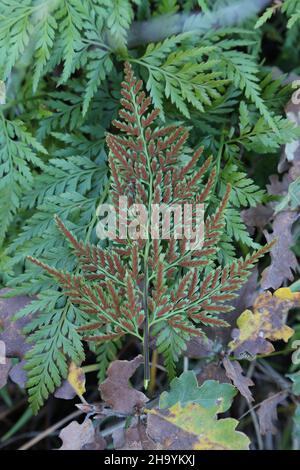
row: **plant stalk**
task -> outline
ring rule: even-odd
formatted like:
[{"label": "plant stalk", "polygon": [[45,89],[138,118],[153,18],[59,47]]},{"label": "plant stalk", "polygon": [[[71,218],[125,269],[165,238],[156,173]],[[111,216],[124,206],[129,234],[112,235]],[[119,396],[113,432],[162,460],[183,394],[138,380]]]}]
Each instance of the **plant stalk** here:
[{"label": "plant stalk", "polygon": [[145,316],[144,321],[143,347],[144,363],[144,387],[146,391],[150,380],[150,370],[149,347],[149,327],[148,304],[148,257],[145,257],[144,268],[145,277],[144,280],[143,303],[144,315]]}]

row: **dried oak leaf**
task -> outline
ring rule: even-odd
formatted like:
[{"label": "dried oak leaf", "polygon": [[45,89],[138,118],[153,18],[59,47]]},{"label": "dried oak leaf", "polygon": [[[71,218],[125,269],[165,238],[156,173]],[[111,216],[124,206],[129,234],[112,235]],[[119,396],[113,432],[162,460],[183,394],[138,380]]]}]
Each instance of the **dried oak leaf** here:
[{"label": "dried oak leaf", "polygon": [[18,363],[12,367],[9,373],[9,378],[16,384],[21,388],[25,388],[27,380],[27,373],[24,369],[26,362],[27,361],[23,360]]},{"label": "dried oak leaf", "polygon": [[270,220],[273,213],[273,209],[270,206],[259,204],[257,206],[241,211],[241,216],[245,224],[249,227],[256,227],[261,229],[265,227]]},{"label": "dried oak leaf", "polygon": [[194,337],[187,342],[186,349],[184,352],[184,355],[190,358],[197,358],[211,356],[214,354],[214,345],[213,341],[212,341],[206,337]]},{"label": "dried oak leaf", "polygon": [[271,234],[265,231],[264,234],[268,242],[277,239],[277,242],[272,247],[270,251],[271,263],[262,273],[261,285],[263,289],[271,288],[276,289],[282,285],[285,280],[293,281],[294,277],[293,271],[297,269],[298,264],[296,256],[290,249],[294,242],[291,229],[294,222],[299,218],[299,213],[292,211],[284,211],[279,213],[274,217],[273,227],[273,231]]},{"label": "dried oak leaf", "polygon": [[[30,316],[14,321],[13,318],[18,311],[33,300],[27,296],[17,296],[10,298],[0,298],[0,344],[3,345],[4,355],[0,351],[0,356],[5,356],[5,364],[0,364],[0,388],[6,384],[8,376],[15,382],[23,388],[26,380],[26,373],[20,368],[25,364],[22,360],[26,352],[30,349],[30,345],[25,342],[25,338],[22,331],[26,324],[31,320],[32,316]],[[12,367],[10,359],[11,358],[15,357],[21,358],[21,362]],[[7,294],[11,289],[0,289],[0,297]]]},{"label": "dried oak leaf", "polygon": [[270,432],[274,434],[278,431],[273,423],[277,421],[277,406],[284,401],[287,396],[287,392],[283,391],[272,396],[263,401],[260,406],[257,413],[259,419],[259,423],[261,435]]},{"label": "dried oak leaf", "polygon": [[89,419],[85,419],[82,425],[75,421],[73,421],[67,426],[61,430],[59,436],[63,443],[59,450],[103,450],[106,445],[105,441],[101,436],[97,434],[92,421]]},{"label": "dried oak leaf", "polygon": [[3,358],[5,359],[1,362],[0,363],[0,389],[6,385],[8,378],[9,373],[11,366],[11,360],[7,358]]},{"label": "dried oak leaf", "polygon": [[149,410],[147,429],[148,436],[161,445],[163,449],[170,450],[248,450],[250,441],[247,436],[241,432],[235,431],[239,421],[231,418],[216,420],[216,411],[215,407],[209,408],[204,407],[197,403],[189,403],[182,407],[180,403],[178,403],[165,410],[157,409]]},{"label": "dried oak leaf", "polygon": [[[18,357],[22,359],[25,353],[29,350],[31,346],[25,342],[25,338],[22,332],[23,328],[31,321],[33,315],[29,315],[23,318],[13,321],[14,315],[32,301],[32,298],[25,296],[17,296],[10,298],[0,298],[0,340],[4,341],[6,348],[6,353],[7,357]],[[10,289],[2,289],[0,292],[0,296],[8,293]]]},{"label": "dried oak leaf", "polygon": [[102,398],[114,411],[130,415],[134,413],[136,409],[143,408],[148,399],[142,392],[136,390],[129,385],[129,380],[143,361],[142,354],[130,361],[124,360],[117,360],[111,363],[107,372],[107,378],[99,387]]},{"label": "dried oak leaf", "polygon": [[217,381],[221,383],[230,383],[230,381],[226,375],[225,371],[221,368],[220,367],[218,362],[211,362],[209,363],[204,365],[201,371],[197,376],[197,381],[199,386],[208,380],[213,380]]},{"label": "dried oak leaf", "polygon": [[272,296],[272,292],[266,291],[258,296],[253,306],[253,312],[250,310],[245,310],[237,320],[238,329],[234,329],[232,332],[233,341],[229,342],[229,350],[234,352],[235,356],[244,357],[249,354],[253,357],[259,354],[268,354],[274,351],[274,346],[268,341],[284,340],[286,343],[295,331],[285,324],[289,309],[300,305],[300,293],[293,292],[288,288],[280,288]]},{"label": "dried oak leaf", "polygon": [[249,387],[254,385],[254,382],[249,378],[243,375],[243,369],[238,361],[231,361],[229,358],[225,357],[223,359],[223,365],[225,369],[227,377],[230,378],[235,386],[246,399],[249,403],[254,400],[251,392]]},{"label": "dried oak leaf", "polygon": [[114,449],[118,450],[157,450],[161,448],[154,443],[149,437],[146,432],[146,426],[142,423],[136,423],[128,428],[124,429],[117,429],[113,434]]}]

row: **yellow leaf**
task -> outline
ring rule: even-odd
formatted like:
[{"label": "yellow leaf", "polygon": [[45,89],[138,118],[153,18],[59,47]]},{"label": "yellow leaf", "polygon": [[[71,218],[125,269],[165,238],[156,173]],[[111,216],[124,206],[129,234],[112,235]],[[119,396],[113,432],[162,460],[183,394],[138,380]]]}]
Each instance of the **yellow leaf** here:
[{"label": "yellow leaf", "polygon": [[290,300],[295,301],[300,300],[300,293],[298,292],[292,292],[290,288],[279,288],[281,289],[277,289],[274,293],[275,296],[283,300]]},{"label": "yellow leaf", "polygon": [[85,375],[82,369],[79,367],[73,362],[71,362],[69,367],[68,380],[68,381],[75,391],[76,391],[77,395],[82,396],[85,392],[86,391],[85,386]]},{"label": "yellow leaf", "polygon": [[273,296],[271,292],[266,291],[259,295],[253,305],[253,312],[250,310],[245,310],[237,320],[238,330],[233,331],[234,340],[229,343],[229,348],[238,355],[242,355],[248,353],[253,356],[260,354],[268,354],[275,350],[270,341],[283,340],[287,342],[293,334],[294,330],[285,324],[289,309],[300,305],[300,293],[293,293],[289,288],[281,288],[276,291]]}]

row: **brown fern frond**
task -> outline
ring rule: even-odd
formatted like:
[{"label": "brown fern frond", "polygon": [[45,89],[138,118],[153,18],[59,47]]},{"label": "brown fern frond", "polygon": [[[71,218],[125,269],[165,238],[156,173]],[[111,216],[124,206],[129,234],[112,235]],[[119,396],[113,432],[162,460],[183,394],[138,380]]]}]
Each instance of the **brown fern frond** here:
[{"label": "brown fern frond", "polygon": [[[157,346],[169,363],[178,359],[186,341],[193,335],[203,335],[202,326],[221,327],[228,325],[219,315],[231,311],[230,303],[249,275],[254,265],[271,248],[272,242],[244,259],[235,259],[228,265],[223,266],[218,257],[220,242],[225,231],[225,211],[230,202],[230,185],[226,187],[225,195],[219,200],[217,175],[212,156],[206,157],[202,146],[193,152],[188,146],[189,132],[185,127],[177,125],[162,126],[159,117],[160,110],[154,108],[151,98],[143,91],[143,82],[135,77],[131,65],[126,62],[124,79],[121,85],[121,109],[113,123],[115,131],[106,135],[106,142],[109,149],[108,159],[111,187],[109,199],[113,204],[119,221],[129,226],[126,209],[118,205],[120,196],[126,196],[128,209],[132,208],[133,204],[144,204],[150,215],[154,204],[164,203],[169,209],[174,204],[192,204],[192,209],[185,215],[193,226],[197,220],[196,204],[209,204],[204,211],[204,240],[201,248],[192,249],[186,234],[179,241],[174,236],[165,240],[159,240],[154,237],[147,222],[148,237],[131,240],[129,234],[123,238],[119,228],[115,237],[108,240],[105,248],[78,240],[59,218],[55,218],[57,226],[70,245],[78,261],[77,274],[62,272],[38,260],[28,257],[31,261],[42,268],[55,279],[68,299],[84,313],[85,324],[79,326],[78,332],[90,332],[87,341],[97,342],[114,340],[128,333],[143,341],[145,354],[145,370],[149,369],[148,351],[151,332],[157,335]],[[188,162],[182,163],[188,154]],[[171,230],[176,228],[173,220]]]}]

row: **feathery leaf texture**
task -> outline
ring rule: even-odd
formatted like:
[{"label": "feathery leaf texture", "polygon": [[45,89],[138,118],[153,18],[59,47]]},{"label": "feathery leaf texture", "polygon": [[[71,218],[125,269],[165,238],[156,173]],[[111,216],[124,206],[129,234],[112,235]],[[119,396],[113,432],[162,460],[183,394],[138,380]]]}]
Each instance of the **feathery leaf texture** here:
[{"label": "feathery leaf texture", "polygon": [[[144,342],[149,331],[156,336],[158,350],[163,354],[170,374],[174,374],[174,365],[191,336],[204,334],[200,325],[219,327],[228,324],[218,316],[231,310],[229,303],[246,280],[257,260],[269,250],[269,244],[243,259],[235,260],[229,265],[217,267],[216,262],[221,238],[225,228],[227,206],[230,198],[230,186],[226,186],[222,201],[215,212],[206,214],[204,225],[204,243],[200,249],[191,250],[185,236],[178,241],[174,236],[164,240],[149,236],[136,239],[122,238],[118,232],[116,239],[108,242],[107,248],[80,241],[66,226],[60,218],[56,217],[57,226],[69,243],[78,263],[77,273],[64,272],[35,258],[28,258],[55,279],[70,303],[81,312],[86,321],[77,328],[88,342],[103,343],[118,339],[129,333]],[[211,157],[204,158],[202,148],[197,149],[186,163],[180,165],[179,158],[188,138],[188,131],[182,126],[158,126],[159,109],[152,109],[151,100],[142,89],[142,82],[136,79],[128,62],[125,66],[125,77],[122,83],[120,119],[112,122],[119,133],[107,135],[111,181],[111,199],[120,220],[124,221],[123,209],[118,206],[119,196],[127,196],[129,209],[134,203],[144,203],[150,212],[153,204],[192,204],[210,202],[216,176]],[[195,223],[195,214],[191,213],[191,220]],[[130,220],[124,223],[129,230]]]}]

